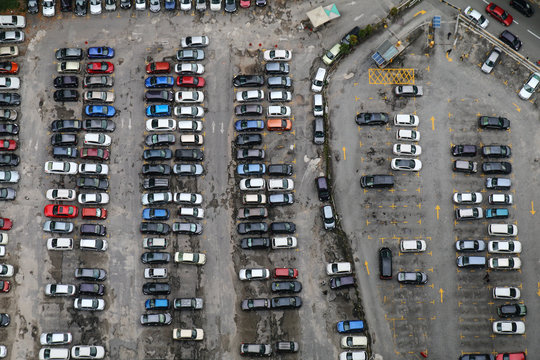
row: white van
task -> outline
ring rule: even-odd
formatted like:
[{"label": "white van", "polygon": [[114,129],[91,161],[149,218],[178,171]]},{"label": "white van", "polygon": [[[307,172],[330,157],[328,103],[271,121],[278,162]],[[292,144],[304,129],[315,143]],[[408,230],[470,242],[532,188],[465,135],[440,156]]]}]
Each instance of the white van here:
[{"label": "white van", "polygon": [[510,205],[513,203],[513,196],[510,194],[491,194],[488,199],[490,204]]},{"label": "white van", "polygon": [[421,252],[425,251],[427,247],[426,242],[425,240],[401,240],[400,243],[400,251],[404,253],[407,252]]},{"label": "white van", "polygon": [[73,238],[49,238],[47,241],[47,249],[50,250],[59,251],[72,250],[73,248]]},{"label": "white van", "polygon": [[311,88],[313,92],[321,92],[324,85],[325,78],[326,74],[326,69],[324,68],[319,68],[312,82],[312,88]]},{"label": "white van", "polygon": [[98,251],[106,251],[108,247],[108,244],[106,240],[98,239],[81,239],[79,244],[81,250]]},{"label": "white van", "polygon": [[313,108],[313,112],[314,116],[318,117],[324,115],[324,103],[322,94],[315,94],[313,100],[314,98]]},{"label": "white van", "polygon": [[143,248],[148,249],[156,250],[165,249],[167,248],[167,239],[165,238],[144,238],[143,243]]},{"label": "white van", "polygon": [[196,120],[179,120],[177,124],[178,130],[181,131],[192,131],[199,132],[202,130],[203,126],[202,121]]},{"label": "white van", "polygon": [[57,65],[57,72],[60,73],[79,73],[80,71],[80,63],[76,61],[62,61],[64,62],[59,62]]},{"label": "white van", "polygon": [[8,15],[3,15],[1,16],[0,17],[0,28],[25,28],[26,24],[24,16]]},{"label": "white van", "polygon": [[275,237],[271,239],[271,243],[272,249],[288,249],[297,247],[297,238],[293,236],[289,236],[287,237]]},{"label": "white van", "polygon": [[204,140],[202,135],[190,134],[180,135],[180,141],[182,145],[202,145]]},{"label": "white van", "polygon": [[61,348],[57,348],[45,347],[40,349],[39,354],[39,359],[42,360],[61,360],[66,359],[66,360],[70,358],[70,351],[69,349]]},{"label": "white van", "polygon": [[517,236],[518,232],[518,229],[516,225],[510,224],[491,224],[489,225],[488,226],[488,234],[492,236]]},{"label": "white van", "polygon": [[482,219],[483,217],[483,209],[480,207],[476,207],[472,208],[459,208],[455,210],[455,216],[457,220],[467,220]]},{"label": "white van", "polygon": [[367,346],[368,340],[366,336],[343,336],[341,340],[341,347],[346,349],[353,348],[366,348]]},{"label": "white van", "polygon": [[245,194],[243,198],[243,204],[265,204],[266,202],[266,195],[262,194]]}]

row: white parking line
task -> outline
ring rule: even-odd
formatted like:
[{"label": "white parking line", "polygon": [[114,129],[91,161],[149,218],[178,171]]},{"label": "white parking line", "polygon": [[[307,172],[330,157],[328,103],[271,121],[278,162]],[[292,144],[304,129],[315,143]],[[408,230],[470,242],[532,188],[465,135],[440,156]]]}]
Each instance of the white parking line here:
[{"label": "white parking line", "polygon": [[484,3],[488,4],[491,2],[484,0],[483,1]]},{"label": "white parking line", "polygon": [[520,24],[515,20],[513,20],[513,23],[518,24]]},{"label": "white parking line", "polygon": [[355,20],[353,21],[356,21],[363,17],[364,15],[365,14],[361,14],[353,19]]},{"label": "white parking line", "polygon": [[538,39],[540,39],[540,37],[531,31],[529,30],[527,30],[527,31]]}]

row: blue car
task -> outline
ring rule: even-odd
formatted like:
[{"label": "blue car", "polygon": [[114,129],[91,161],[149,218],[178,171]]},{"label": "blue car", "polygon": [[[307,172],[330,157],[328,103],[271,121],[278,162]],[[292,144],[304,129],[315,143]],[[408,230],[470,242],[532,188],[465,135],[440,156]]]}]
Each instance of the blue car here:
[{"label": "blue car", "polygon": [[172,107],[169,105],[164,104],[160,104],[158,105],[151,105],[146,108],[146,115],[149,117],[158,117],[171,116],[172,111]]},{"label": "blue car", "polygon": [[85,113],[87,116],[94,117],[112,117],[116,114],[116,110],[113,106],[105,105],[89,105],[85,106]]},{"label": "blue car", "polygon": [[170,304],[168,299],[149,299],[145,301],[145,309],[148,310],[162,310],[169,309]]},{"label": "blue car", "polygon": [[237,166],[237,173],[240,175],[261,175],[265,173],[266,171],[266,166],[263,164],[251,163],[253,164],[241,164]]},{"label": "blue car", "polygon": [[172,88],[174,85],[174,77],[170,76],[151,76],[145,79],[145,84],[146,88]]},{"label": "blue car", "polygon": [[360,320],[348,320],[344,321],[341,321],[337,323],[337,331],[340,333],[352,333],[363,332],[364,330],[364,322]]},{"label": "blue car", "polygon": [[264,126],[264,121],[260,120],[239,120],[235,122],[235,127],[236,131],[255,131],[264,130],[265,124]]},{"label": "blue car", "polygon": [[485,218],[488,219],[507,218],[509,217],[509,213],[508,209],[504,208],[488,208],[486,211]]},{"label": "blue car", "polygon": [[176,0],[165,0],[164,3],[165,9],[168,10],[175,10],[176,4]]},{"label": "blue car", "polygon": [[168,220],[170,216],[170,214],[169,210],[160,208],[147,208],[143,210],[142,215],[143,220]]},{"label": "blue car", "polygon": [[114,49],[110,47],[89,47],[87,51],[87,55],[89,59],[110,59],[114,57],[115,53]]}]

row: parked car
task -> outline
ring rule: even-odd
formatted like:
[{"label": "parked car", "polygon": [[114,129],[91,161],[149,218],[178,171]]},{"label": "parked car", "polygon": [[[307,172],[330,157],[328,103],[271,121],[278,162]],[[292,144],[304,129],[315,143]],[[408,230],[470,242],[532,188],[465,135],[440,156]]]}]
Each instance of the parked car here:
[{"label": "parked car", "polygon": [[481,69],[483,72],[488,74],[491,73],[501,55],[502,51],[499,47],[494,47],[491,51],[481,67]]},{"label": "parked car", "polygon": [[417,285],[426,284],[428,280],[428,277],[426,273],[422,272],[398,272],[397,277],[397,281],[400,283]]},{"label": "parked car", "polygon": [[411,97],[422,96],[423,94],[423,88],[422,86],[410,85],[399,85],[401,86],[396,86],[394,90],[396,96],[404,96]]},{"label": "parked car", "polygon": [[462,252],[480,252],[485,251],[486,247],[485,242],[482,240],[458,240],[455,244],[456,250]]},{"label": "parked car", "polygon": [[514,50],[518,52],[522,45],[522,44],[521,40],[515,35],[507,30],[505,30],[500,34],[499,38],[501,41],[509,46]]},{"label": "parked car", "polygon": [[498,21],[502,23],[502,24],[506,26],[510,26],[511,25],[513,21],[513,17],[508,13],[500,7],[493,3],[489,3],[486,7],[486,12],[489,14]]},{"label": "parked car", "polygon": [[389,117],[387,113],[375,112],[377,113],[359,113],[356,117],[356,124],[359,125],[384,125],[388,123],[389,121]]},{"label": "parked car", "polygon": [[480,26],[480,27],[484,29],[488,26],[489,22],[480,12],[476,10],[469,6],[470,7],[466,7],[464,11],[464,15],[476,24]]},{"label": "parked car", "polygon": [[527,81],[520,90],[518,94],[519,97],[524,100],[529,100],[538,88],[540,84],[540,72],[536,72],[531,75]]}]

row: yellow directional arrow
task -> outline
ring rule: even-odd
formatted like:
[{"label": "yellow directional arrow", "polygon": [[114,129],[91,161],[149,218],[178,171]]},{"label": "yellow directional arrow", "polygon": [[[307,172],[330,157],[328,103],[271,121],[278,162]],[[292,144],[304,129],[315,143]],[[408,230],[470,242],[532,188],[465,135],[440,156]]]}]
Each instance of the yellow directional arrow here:
[{"label": "yellow directional arrow", "polygon": [[438,205],[437,204],[435,208],[436,210],[436,217],[438,221],[439,219],[439,214],[440,206]]},{"label": "yellow directional arrow", "polygon": [[370,275],[368,264],[368,263],[366,260],[364,264],[365,265],[368,275]]},{"label": "yellow directional arrow", "polygon": [[512,103],[516,108],[516,109],[519,113],[521,111],[519,106],[517,104],[513,103]]},{"label": "yellow directional arrow", "polygon": [[540,282],[538,282],[538,288],[537,295],[540,296]]},{"label": "yellow directional arrow", "polygon": [[345,161],[346,159],[346,148],[344,147],[342,149],[343,151],[343,155]]},{"label": "yellow directional arrow", "polygon": [[431,120],[432,126],[432,130],[435,130],[434,121],[435,119],[432,115]]},{"label": "yellow directional arrow", "polygon": [[440,300],[442,304],[443,302],[443,296],[444,290],[441,288],[439,291],[441,299]]},{"label": "yellow directional arrow", "polygon": [[535,202],[531,201],[531,210],[530,212],[533,216],[536,212],[534,209],[534,203]]},{"label": "yellow directional arrow", "polygon": [[414,16],[415,17],[420,14],[424,14],[427,12],[424,10],[420,10],[422,11],[418,11]]}]

